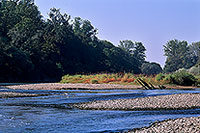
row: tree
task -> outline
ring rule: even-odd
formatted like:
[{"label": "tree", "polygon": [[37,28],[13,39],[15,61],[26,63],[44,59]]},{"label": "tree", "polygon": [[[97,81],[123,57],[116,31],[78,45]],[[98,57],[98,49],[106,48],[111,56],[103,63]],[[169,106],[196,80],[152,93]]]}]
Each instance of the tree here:
[{"label": "tree", "polygon": [[121,43],[117,46],[126,52],[127,53],[131,55],[135,54],[134,53],[135,48],[135,44],[130,40],[124,40],[119,42]]},{"label": "tree", "polygon": [[144,63],[146,55],[145,54],[146,49],[142,43],[140,42],[136,42],[134,43],[130,40],[123,40],[125,41],[120,41],[120,44],[117,46],[127,53],[127,56],[129,56],[133,63],[138,65],[139,67]]},{"label": "tree", "polygon": [[76,17],[73,22],[73,26],[74,34],[78,37],[83,41],[83,43],[89,44],[90,43],[96,39],[97,39],[96,34],[97,36],[97,29],[93,27],[90,21],[81,19],[80,17]]},{"label": "tree", "polygon": [[146,62],[142,64],[141,68],[141,72],[144,74],[150,75],[153,74],[158,74],[162,72],[162,68],[161,68],[160,64],[154,62],[150,63],[151,62]]},{"label": "tree", "polygon": [[133,65],[129,58],[130,57],[126,55],[128,54],[120,48],[116,47],[112,44],[106,41],[104,41],[104,45],[103,52],[105,55],[105,59],[104,61],[107,68],[110,72],[124,72],[124,71],[128,72],[132,72],[136,73],[138,72],[136,67],[133,67]]},{"label": "tree", "polygon": [[134,42],[127,40],[121,42],[119,47],[117,47],[108,41],[97,39],[97,30],[88,20],[84,20],[78,17],[73,20],[67,13],[62,14],[59,9],[53,8],[50,11],[48,20],[43,20],[41,14],[33,0],[2,0],[0,3],[0,81],[12,82],[23,81],[31,82],[54,81],[58,81],[63,74],[89,73],[110,72],[129,72],[140,73],[140,67],[145,60],[145,48],[141,42]]},{"label": "tree", "polygon": [[195,59],[196,62],[197,60],[197,63],[200,63],[200,42],[195,42],[193,43],[189,46],[190,50],[190,51],[192,55]]},{"label": "tree", "polygon": [[49,18],[47,20],[45,31],[45,38],[48,43],[54,43],[58,46],[62,45],[67,43],[66,39],[67,40],[71,39],[73,34],[72,25],[70,25],[70,19],[71,17],[65,13],[63,14],[61,14],[59,9],[53,8],[51,10],[50,8]]},{"label": "tree", "polygon": [[188,43],[185,41],[171,40],[165,45],[164,46],[164,55],[167,56],[167,59],[165,63],[164,70],[166,72],[173,72],[181,68],[185,68],[187,69],[193,66],[196,62],[194,58],[196,57],[192,56],[191,51],[190,51]]},{"label": "tree", "polygon": [[135,42],[135,50],[133,51],[133,55],[136,59],[137,60],[139,61],[140,65],[143,63],[144,63],[146,55],[145,54],[146,49],[142,43],[143,42]]},{"label": "tree", "polygon": [[31,74],[31,72],[34,68],[34,66],[30,58],[24,52],[14,48],[9,48],[6,50],[0,52],[2,52],[0,56],[0,76],[0,80],[8,82],[18,81],[16,82],[28,81],[30,77],[29,77]]}]

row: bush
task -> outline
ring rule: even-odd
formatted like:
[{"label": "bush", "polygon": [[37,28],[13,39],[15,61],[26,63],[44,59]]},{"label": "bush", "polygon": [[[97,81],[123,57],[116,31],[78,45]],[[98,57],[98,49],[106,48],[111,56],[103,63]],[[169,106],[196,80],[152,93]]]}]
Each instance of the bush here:
[{"label": "bush", "polygon": [[168,84],[173,83],[173,74],[166,74],[164,79],[163,80]]},{"label": "bush", "polygon": [[191,67],[188,71],[193,74],[196,75],[200,74],[200,71],[198,67],[196,66],[192,66],[194,67]]},{"label": "bush", "polygon": [[98,84],[98,80],[94,79],[90,81],[92,82],[90,83],[94,84]]},{"label": "bush", "polygon": [[165,75],[161,73],[157,75],[156,75],[155,79],[158,81],[159,81],[165,78]]},{"label": "bush", "polygon": [[195,84],[197,81],[197,79],[191,74],[184,70],[180,71],[178,71],[172,74],[172,77],[171,75],[170,79],[172,82],[173,83],[179,85],[185,85],[186,86],[195,85]]},{"label": "bush", "polygon": [[196,84],[197,87],[200,87],[200,75],[198,76],[196,76],[197,81]]}]

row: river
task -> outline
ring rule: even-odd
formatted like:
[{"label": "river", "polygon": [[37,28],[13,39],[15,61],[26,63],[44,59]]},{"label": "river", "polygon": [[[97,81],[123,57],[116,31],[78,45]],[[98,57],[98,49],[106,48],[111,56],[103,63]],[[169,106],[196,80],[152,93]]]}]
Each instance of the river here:
[{"label": "river", "polygon": [[167,119],[171,119],[183,117],[200,116],[200,109],[180,110],[172,110],[150,111],[117,111],[85,110],[81,110],[67,106],[72,103],[76,103],[87,102],[97,100],[123,99],[153,96],[164,95],[168,95],[182,93],[200,93],[200,89],[190,90],[22,90],[0,89],[0,92],[19,92],[35,94],[37,93],[44,94],[48,94],[48,96],[33,97],[13,98],[4,98],[0,99],[0,133],[12,133],[10,132],[22,133],[20,132],[27,133],[32,132],[36,133],[41,132],[46,133],[44,132],[60,133],[64,132],[69,133],[87,133],[110,132],[121,132],[126,131],[130,129],[143,127],[148,126],[153,122]]}]

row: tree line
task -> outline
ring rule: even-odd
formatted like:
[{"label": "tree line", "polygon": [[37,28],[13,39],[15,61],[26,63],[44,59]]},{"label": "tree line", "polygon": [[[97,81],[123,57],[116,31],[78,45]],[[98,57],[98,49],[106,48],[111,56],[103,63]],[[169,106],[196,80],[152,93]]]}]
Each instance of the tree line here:
[{"label": "tree line", "polygon": [[[58,81],[63,74],[84,74],[106,72],[112,73],[121,72],[129,72],[137,74],[143,73],[146,74],[154,74],[163,71],[159,64],[147,62],[145,59],[146,55],[145,54],[146,49],[142,42],[134,42],[130,40],[122,40],[117,47],[110,42],[105,40],[100,40],[97,36],[98,31],[88,20],[84,20],[79,17],[73,19],[67,14],[62,14],[58,9],[54,8],[50,9],[49,15],[47,19],[44,19],[37,7],[32,0],[1,0],[0,3],[0,82],[25,82]],[[196,51],[196,45],[199,49],[199,43],[195,43],[191,46],[187,46],[187,42],[183,42],[175,40],[171,40],[165,46],[165,53],[167,59],[164,71],[169,72],[181,67],[189,67],[197,63],[198,57]],[[180,57],[182,60],[182,55],[180,51],[184,54],[190,55],[189,51],[194,52],[192,56],[184,56],[183,62],[176,62],[180,65],[175,66],[171,69],[175,59]],[[173,46],[174,44],[178,45],[178,50],[177,46]],[[175,47],[177,51],[173,51]],[[187,52],[182,51],[183,48]]]},{"label": "tree line", "polygon": [[[111,43],[105,40],[101,40],[97,38],[97,29],[93,27],[90,21],[81,19],[79,16],[72,20],[69,15],[60,13],[59,9],[52,8],[49,13],[47,20],[44,20],[39,10],[32,0],[13,0],[7,1],[5,0],[0,2],[0,76],[0,80],[9,82],[14,81],[48,81],[59,80],[62,75],[67,74],[85,73],[112,72],[124,72],[122,71],[137,73],[141,73],[140,68],[145,59],[145,49],[142,43],[138,42],[124,41],[120,42],[120,47],[116,47]],[[131,42],[129,51],[126,51],[126,44]]]}]

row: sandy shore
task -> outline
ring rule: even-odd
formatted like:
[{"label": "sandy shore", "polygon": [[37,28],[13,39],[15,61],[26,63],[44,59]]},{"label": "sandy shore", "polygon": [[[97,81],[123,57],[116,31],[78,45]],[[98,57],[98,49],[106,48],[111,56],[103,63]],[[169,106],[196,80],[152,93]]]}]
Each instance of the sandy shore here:
[{"label": "sandy shore", "polygon": [[128,132],[131,133],[200,133],[200,117],[191,117],[189,118],[182,118],[170,120],[165,120],[160,122],[156,122],[151,125],[151,126],[138,129],[134,129],[131,131]]},{"label": "sandy shore", "polygon": [[74,104],[73,106],[80,109],[91,110],[164,110],[169,109],[167,110],[176,109],[185,109],[200,108],[200,93],[196,94],[177,94],[171,95],[157,96],[141,98],[129,99],[119,99],[115,100],[99,101],[87,102],[89,103]]}]

